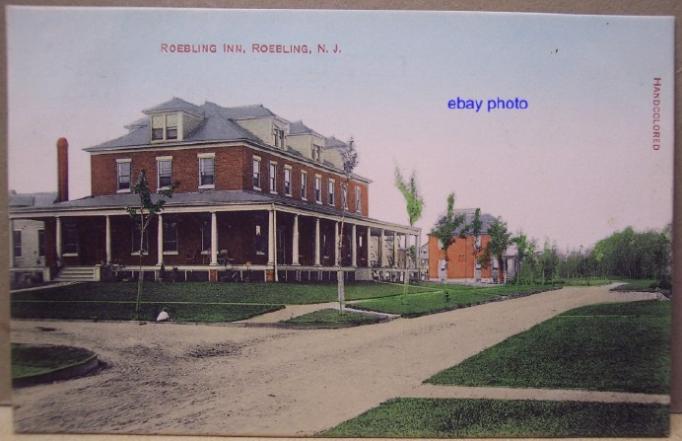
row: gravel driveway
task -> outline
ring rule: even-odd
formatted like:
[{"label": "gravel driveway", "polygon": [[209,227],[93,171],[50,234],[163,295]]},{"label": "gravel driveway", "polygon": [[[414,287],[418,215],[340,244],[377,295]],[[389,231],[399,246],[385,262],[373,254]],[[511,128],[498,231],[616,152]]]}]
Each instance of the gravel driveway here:
[{"label": "gravel driveway", "polygon": [[93,349],[108,366],[94,376],[15,390],[15,429],[22,432],[62,432],[265,435],[311,435],[353,417],[390,398],[412,395],[425,379],[504,339],[566,310],[589,304],[654,298],[651,293],[609,293],[609,287],[570,288],[412,319],[400,319],[385,323],[338,330],[297,330],[277,328],[246,327],[238,324],[216,325],[109,323],[50,321],[12,321],[13,342],[67,344]]}]

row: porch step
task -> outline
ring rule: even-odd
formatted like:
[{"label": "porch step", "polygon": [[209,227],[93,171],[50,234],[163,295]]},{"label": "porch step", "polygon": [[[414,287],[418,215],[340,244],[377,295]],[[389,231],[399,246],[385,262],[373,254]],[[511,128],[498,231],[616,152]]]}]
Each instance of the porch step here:
[{"label": "porch step", "polygon": [[95,272],[94,268],[86,267],[64,267],[57,276],[54,280],[59,282],[86,281],[95,281]]}]

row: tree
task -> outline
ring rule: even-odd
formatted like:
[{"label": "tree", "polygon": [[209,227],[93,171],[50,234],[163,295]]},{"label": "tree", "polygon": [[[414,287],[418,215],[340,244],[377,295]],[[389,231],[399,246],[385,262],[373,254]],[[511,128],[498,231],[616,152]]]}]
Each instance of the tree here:
[{"label": "tree", "polygon": [[347,147],[341,150],[341,154],[345,180],[342,195],[342,202],[341,206],[342,212],[340,230],[340,235],[338,243],[337,259],[335,263],[337,267],[337,293],[339,304],[339,310],[341,314],[345,313],[345,297],[344,274],[338,259],[342,256],[344,228],[349,184],[354,170],[357,166],[359,162],[357,151],[355,148],[353,138],[351,138],[348,143]]},{"label": "tree", "polygon": [[137,291],[135,315],[137,321],[140,318],[139,313],[143,284],[144,275],[142,262],[143,258],[144,244],[145,233],[153,217],[161,212],[166,202],[166,198],[172,198],[172,188],[158,192],[159,196],[156,202],[153,201],[152,194],[149,188],[145,170],[141,170],[133,190],[133,192],[139,196],[139,203],[133,206],[125,207],[139,233],[139,265]]},{"label": "tree", "polygon": [[[481,251],[482,246],[481,239],[482,223],[480,213],[481,212],[480,208],[476,208],[473,218],[470,224],[465,227],[466,234],[472,235],[474,239],[472,247],[475,256],[479,256]],[[480,281],[480,271],[476,268],[474,272],[475,277],[476,281]]]},{"label": "tree", "polygon": [[[395,167],[395,185],[404,197],[406,204],[406,209],[410,226],[413,227],[417,220],[421,218],[423,210],[424,204],[423,198],[418,189],[416,174],[413,170],[408,180],[404,178],[398,166]],[[404,290],[403,294],[407,294],[409,278],[407,270],[408,260],[407,250],[406,248],[404,279]],[[416,256],[420,250],[416,250]],[[418,262],[418,256],[414,259]]]},{"label": "tree", "polygon": [[462,235],[464,230],[465,214],[455,215],[454,211],[455,197],[454,193],[450,193],[447,198],[447,207],[446,214],[439,218],[431,232],[431,234],[439,240],[439,244],[444,256],[445,269],[447,270],[447,250],[450,245],[454,243],[458,234],[457,230],[460,229],[459,235]]},{"label": "tree", "polygon": [[488,229],[488,233],[490,236],[490,240],[487,245],[488,254],[497,260],[498,264],[499,278],[500,283],[505,283],[505,272],[503,266],[504,262],[503,257],[504,253],[511,242],[511,234],[507,229],[507,224],[498,216],[493,222]]},{"label": "tree", "polygon": [[517,248],[516,278],[516,282],[521,282],[521,274],[523,262],[531,251],[531,244],[529,241],[527,236],[521,231],[519,234],[511,239],[511,242],[515,244]]}]

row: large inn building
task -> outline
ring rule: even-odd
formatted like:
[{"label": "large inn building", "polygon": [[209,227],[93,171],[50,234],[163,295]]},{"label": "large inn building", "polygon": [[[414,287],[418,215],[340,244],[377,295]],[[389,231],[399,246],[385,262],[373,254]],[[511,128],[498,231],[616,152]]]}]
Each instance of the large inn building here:
[{"label": "large inn building", "polygon": [[[397,275],[406,258],[414,272],[416,265],[404,250],[413,245],[419,250],[419,229],[374,219],[369,216],[369,179],[354,174],[346,184],[341,153],[348,145],[333,137],[324,136],[300,122],[290,122],[262,106],[223,107],[211,102],[198,105],[176,98],[143,111],[144,117],[127,126],[127,135],[85,149],[91,156],[91,196],[74,200],[68,199],[68,144],[63,137],[57,142],[58,194],[54,204],[9,207],[11,224],[26,220],[43,222],[44,257],[33,270],[43,273],[43,279],[68,278],[99,280],[103,270],[134,278],[141,252],[145,272],[158,278],[164,270],[191,280],[333,280],[339,266],[350,281]],[[141,250],[139,231],[125,209],[140,200],[133,190],[140,171],[145,170],[152,192],[174,187],[174,194],[146,231]],[[341,253],[336,245],[343,240]],[[341,235],[342,215],[345,221]]]}]

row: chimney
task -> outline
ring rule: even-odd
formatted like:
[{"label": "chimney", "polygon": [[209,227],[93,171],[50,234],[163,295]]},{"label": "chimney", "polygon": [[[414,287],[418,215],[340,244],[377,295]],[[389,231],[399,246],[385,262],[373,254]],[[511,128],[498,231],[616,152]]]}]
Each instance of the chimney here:
[{"label": "chimney", "polygon": [[58,189],[57,202],[66,201],[69,199],[68,192],[68,141],[63,136],[57,140],[57,163],[58,185]]}]

